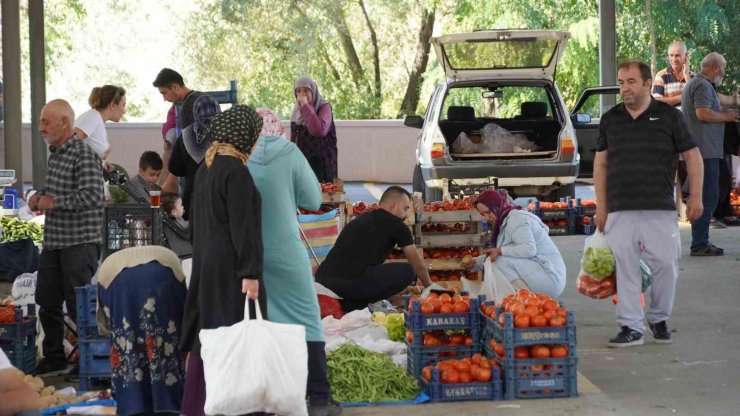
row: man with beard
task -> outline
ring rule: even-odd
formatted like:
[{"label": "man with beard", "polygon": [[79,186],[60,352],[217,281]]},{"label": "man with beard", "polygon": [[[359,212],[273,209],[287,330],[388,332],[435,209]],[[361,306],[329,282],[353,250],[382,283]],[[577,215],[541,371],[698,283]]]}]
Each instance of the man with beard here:
[{"label": "man with beard", "polygon": [[[617,336],[609,340],[609,347],[626,347],[644,344],[645,314],[640,304],[642,284],[639,261],[642,256],[651,269],[653,281],[647,313],[647,321],[656,343],[671,343],[672,339],[666,323],[672,311],[678,272],[678,226],[673,192],[678,154],[682,155],[687,164],[691,187],[701,189],[702,177],[701,157],[696,145],[692,140],[681,112],[668,104],[657,101],[650,94],[652,79],[649,66],[644,63],[633,61],[619,64],[618,79],[622,103],[614,107],[602,116],[594,167],[594,182],[598,204],[595,218],[598,229],[603,232],[616,261],[618,302],[615,315],[621,328]],[[687,204],[687,218],[692,219],[699,218],[702,210],[701,192],[692,192]]]},{"label": "man with beard", "polygon": [[[723,149],[725,122],[740,121],[740,114],[737,109],[722,109],[722,106],[738,106],[738,92],[731,96],[726,96],[716,92],[716,87],[720,86],[725,75],[726,59],[718,53],[712,52],[705,56],[701,63],[701,72],[689,81],[683,91],[681,101],[692,138],[698,145],[703,161],[703,199],[704,211],[702,215],[692,222],[691,256],[721,256],[725,251],[709,242],[709,229],[711,218],[719,202],[719,187],[720,161],[724,158]],[[689,191],[693,194],[697,188],[692,185]]]}]

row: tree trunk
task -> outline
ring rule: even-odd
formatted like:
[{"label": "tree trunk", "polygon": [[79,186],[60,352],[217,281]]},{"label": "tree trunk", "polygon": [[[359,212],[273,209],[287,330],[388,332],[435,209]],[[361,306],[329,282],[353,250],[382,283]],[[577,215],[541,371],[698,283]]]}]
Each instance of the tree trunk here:
[{"label": "tree trunk", "polygon": [[415,114],[418,105],[421,86],[423,81],[423,76],[428,62],[430,47],[430,39],[432,35],[435,21],[435,17],[436,5],[430,10],[424,8],[422,14],[421,25],[419,31],[417,47],[414,63],[410,75],[405,95],[399,110],[398,117],[408,114]]},{"label": "tree trunk", "polygon": [[365,78],[363,69],[358,55],[355,48],[345,17],[344,11],[340,8],[326,11],[332,16],[333,23],[339,37],[342,48],[345,54],[353,82],[358,89],[364,90],[366,86],[364,82]]},{"label": "tree trunk", "polygon": [[373,48],[374,79],[374,93],[379,105],[382,99],[381,83],[379,51],[378,42],[375,30],[369,17],[363,0],[359,0],[359,3],[362,9],[365,20],[371,37],[371,41]]},{"label": "tree trunk", "polygon": [[651,73],[655,74],[657,63],[656,37],[655,28],[652,15],[651,0],[645,0],[645,5],[647,22],[648,26],[649,36],[649,45],[651,56]]}]

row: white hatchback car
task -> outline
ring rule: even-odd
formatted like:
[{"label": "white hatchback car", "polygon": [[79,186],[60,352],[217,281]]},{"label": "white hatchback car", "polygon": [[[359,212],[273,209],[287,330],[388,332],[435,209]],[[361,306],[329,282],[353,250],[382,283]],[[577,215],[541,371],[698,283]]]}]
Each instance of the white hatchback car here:
[{"label": "white hatchback car", "polygon": [[[421,129],[417,143],[416,164],[413,176],[413,189],[423,194],[426,201],[441,200],[444,193],[468,192],[494,184],[509,191],[512,196],[535,196],[547,201],[575,195],[575,183],[579,170],[578,145],[568,111],[554,81],[556,66],[570,36],[568,32],[536,30],[495,30],[433,37],[432,42],[447,78],[436,87],[430,99],[425,116],[407,116],[404,125]],[[451,145],[464,133],[468,136],[481,131],[500,131],[504,135],[488,135],[486,140],[503,150],[484,153],[460,152]],[[499,142],[504,136],[522,141],[527,146],[515,146],[507,151]]]}]

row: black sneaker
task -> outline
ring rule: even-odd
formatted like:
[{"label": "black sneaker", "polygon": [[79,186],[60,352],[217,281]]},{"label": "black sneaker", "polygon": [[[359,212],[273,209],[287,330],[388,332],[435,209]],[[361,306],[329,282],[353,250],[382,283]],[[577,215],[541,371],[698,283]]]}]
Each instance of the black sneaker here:
[{"label": "black sneaker", "polygon": [[329,402],[323,405],[310,405],[308,408],[308,416],[339,416],[342,412],[342,408],[339,403],[331,399]]},{"label": "black sneaker", "polygon": [[717,247],[710,243],[704,246],[693,249],[692,248],[690,252],[690,256],[722,256],[724,253],[724,249]]},{"label": "black sneaker", "polygon": [[640,345],[644,344],[643,334],[631,329],[627,326],[622,326],[619,334],[615,337],[609,340],[608,347],[618,348],[627,347]]},{"label": "black sneaker", "polygon": [[648,323],[650,329],[653,335],[655,343],[662,344],[669,344],[673,342],[672,337],[667,327],[666,321],[662,321],[657,323]]},{"label": "black sneaker", "polygon": [[44,358],[37,366],[32,373],[32,375],[42,377],[48,377],[62,375],[67,374],[71,370],[68,366],[66,360],[56,360]]}]

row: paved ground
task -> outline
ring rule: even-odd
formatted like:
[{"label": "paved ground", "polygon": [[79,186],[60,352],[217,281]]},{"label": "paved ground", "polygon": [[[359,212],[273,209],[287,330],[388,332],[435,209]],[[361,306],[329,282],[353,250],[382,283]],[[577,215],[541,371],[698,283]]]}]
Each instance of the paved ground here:
[{"label": "paved ground", "polygon": [[[740,290],[740,227],[711,231],[713,243],[726,249],[726,256],[714,258],[694,258],[686,256],[680,260],[680,274],[674,312],[670,325],[674,330],[675,342],[671,345],[656,345],[648,335],[646,345],[620,350],[608,349],[605,342],[617,332],[612,303],[608,300],[598,301],[587,299],[576,292],[575,283],[584,236],[556,237],[555,242],[563,254],[568,270],[568,283],[561,300],[577,315],[580,396],[574,399],[524,400],[501,402],[474,402],[398,407],[348,408],[343,414],[348,416],[363,415],[447,416],[452,413],[463,415],[641,415],[739,415],[740,409],[740,304],[737,300]],[[348,190],[349,199],[372,202],[386,185],[351,185]],[[688,253],[690,230],[688,224],[682,224],[681,231],[684,253]],[[589,186],[577,187],[577,195],[586,198],[594,194]],[[0,297],[8,291],[8,284],[0,284]]]}]

